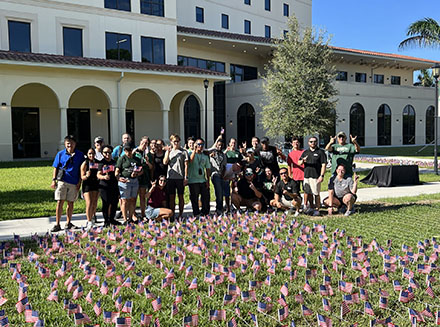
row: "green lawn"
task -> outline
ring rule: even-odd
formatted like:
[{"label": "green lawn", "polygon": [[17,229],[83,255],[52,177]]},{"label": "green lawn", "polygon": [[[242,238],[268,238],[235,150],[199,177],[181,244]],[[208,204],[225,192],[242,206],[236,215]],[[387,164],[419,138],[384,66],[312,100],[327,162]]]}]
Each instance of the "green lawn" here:
[{"label": "green lawn", "polygon": [[[380,147],[370,148],[361,147],[361,154],[369,154],[389,156],[395,156],[414,157],[419,158],[432,159],[433,157],[434,146],[429,146],[421,150],[423,146],[417,146],[393,147],[384,146]],[[437,148],[440,154],[440,147]],[[417,151],[422,150],[419,152]]]}]

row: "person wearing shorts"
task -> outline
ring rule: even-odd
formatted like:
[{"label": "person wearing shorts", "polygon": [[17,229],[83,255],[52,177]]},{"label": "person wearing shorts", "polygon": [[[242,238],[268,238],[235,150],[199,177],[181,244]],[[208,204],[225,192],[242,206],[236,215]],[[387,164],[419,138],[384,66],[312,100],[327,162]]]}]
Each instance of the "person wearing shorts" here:
[{"label": "person wearing shorts", "polygon": [[246,208],[252,210],[261,211],[262,207],[261,198],[263,197],[263,193],[261,192],[262,184],[255,179],[255,174],[251,168],[246,168],[244,175],[238,182],[232,194],[232,202],[237,209],[239,210],[241,206],[246,206]]},{"label": "person wearing shorts", "polygon": [[157,220],[168,219],[172,217],[175,213],[170,209],[166,207],[167,196],[166,187],[166,178],[164,175],[160,175],[157,181],[152,181],[151,187],[147,193],[148,205],[146,211],[146,219]]},{"label": "person wearing shorts", "polygon": [[94,148],[90,148],[87,152],[87,158],[82,164],[80,169],[81,173],[82,185],[82,191],[84,199],[86,203],[86,217],[87,219],[86,230],[90,230],[94,225],[93,217],[95,216],[97,207],[99,192],[99,181],[97,177],[98,170],[99,164],[95,157],[95,152]]},{"label": "person wearing shorts", "polygon": [[181,138],[176,134],[170,135],[171,149],[167,149],[163,161],[168,168],[167,172],[169,201],[169,207],[172,211],[174,216],[176,192],[177,193],[179,202],[179,217],[183,217],[184,203],[184,188],[188,183],[188,168],[189,156],[187,151],[180,146]]},{"label": "person wearing shorts", "polygon": [[135,209],[138,190],[139,185],[138,178],[143,172],[142,169],[142,163],[137,157],[133,156],[133,147],[129,144],[124,144],[124,155],[119,157],[116,164],[115,177],[117,178],[121,202],[120,201],[122,215],[124,219],[124,223],[128,224],[132,222],[136,223],[138,220],[132,220]]},{"label": "person wearing shorts", "polygon": [[346,170],[345,165],[341,164],[337,166],[335,173],[337,174],[330,178],[328,186],[328,197],[324,199],[324,203],[328,208],[328,214],[332,215],[334,208],[340,208],[344,205],[348,208],[345,212],[345,216],[348,216],[354,213],[353,206],[357,198],[356,194],[357,192],[357,184],[360,177],[354,173],[353,177],[346,177]]},{"label": "person wearing shorts", "polygon": [[326,168],[327,158],[325,152],[318,147],[318,138],[313,136],[309,140],[309,149],[305,150],[298,161],[299,166],[300,165],[304,164],[304,202],[307,206],[310,202],[310,208],[306,208],[305,213],[311,213],[315,216],[319,216],[320,200],[320,196],[321,184],[324,178]]},{"label": "person wearing shorts", "polygon": [[[141,218],[144,219],[145,217],[146,199],[146,195],[147,189],[149,189],[151,185],[151,179],[153,167],[152,160],[153,156],[148,153],[147,148],[148,143],[149,145],[149,140],[148,136],[143,136],[140,141],[139,146],[133,151],[133,155],[142,163],[142,169],[143,173],[138,178],[139,185],[138,190],[139,203]],[[136,213],[134,213],[133,219],[136,219]]]},{"label": "person wearing shorts", "polygon": [[294,216],[297,217],[300,209],[302,200],[300,196],[300,186],[299,182],[292,179],[288,176],[288,170],[286,167],[282,167],[279,172],[280,174],[280,181],[276,185],[274,193],[274,199],[269,203],[274,207],[285,210],[294,209],[295,207],[295,212]]},{"label": "person wearing shorts", "polygon": [[51,186],[51,188],[55,190],[55,200],[57,201],[56,214],[56,225],[51,230],[51,232],[57,232],[61,230],[60,223],[64,202],[67,202],[67,207],[66,211],[67,221],[65,228],[70,229],[75,228],[71,221],[74,206],[74,202],[77,198],[79,189],[81,185],[80,172],[80,167],[84,160],[84,154],[80,151],[75,149],[76,145],[76,139],[71,135],[69,135],[64,138],[64,143],[65,149],[58,152],[53,163],[53,176]]}]

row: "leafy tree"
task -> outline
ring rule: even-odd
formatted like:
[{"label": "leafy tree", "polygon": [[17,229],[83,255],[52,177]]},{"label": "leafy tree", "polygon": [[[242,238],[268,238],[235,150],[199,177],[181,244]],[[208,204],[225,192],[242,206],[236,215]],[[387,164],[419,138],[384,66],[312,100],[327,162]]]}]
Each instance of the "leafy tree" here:
[{"label": "leafy tree", "polygon": [[263,106],[262,117],[262,123],[269,136],[328,134],[333,133],[332,129],[336,118],[335,111],[336,101],[335,96],[337,92],[334,85],[335,71],[332,62],[332,52],[322,32],[317,35],[310,27],[300,33],[298,21],[292,16],[288,23],[289,30],[284,39],[276,41],[273,57],[266,67],[267,75],[263,77],[266,102]]},{"label": "leafy tree", "polygon": [[418,86],[431,87],[435,86],[434,78],[430,70],[426,69],[422,69],[418,75],[417,78],[417,82],[414,83],[415,86]]},{"label": "leafy tree", "polygon": [[440,45],[440,24],[435,20],[431,18],[424,18],[413,23],[408,27],[407,34],[408,37],[399,44],[399,48],[402,49],[413,46],[426,47],[434,47]]}]

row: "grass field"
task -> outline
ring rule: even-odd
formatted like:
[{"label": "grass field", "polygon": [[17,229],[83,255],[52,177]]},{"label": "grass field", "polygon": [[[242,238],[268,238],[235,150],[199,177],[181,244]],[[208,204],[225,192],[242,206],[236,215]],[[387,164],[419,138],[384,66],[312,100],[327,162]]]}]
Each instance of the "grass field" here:
[{"label": "grass field", "polygon": [[[384,147],[367,148],[361,147],[361,154],[369,154],[389,156],[395,156],[414,157],[419,158],[432,159],[433,157],[434,146],[430,146],[426,147],[422,150],[422,146],[410,146],[394,147],[382,146]],[[438,150],[440,154],[440,146]]]},{"label": "grass field", "polygon": [[[100,300],[103,311],[121,311],[115,308],[115,300],[121,295],[121,302],[133,301],[133,312],[120,315],[132,318],[132,326],[139,326],[141,313],[152,315],[153,320],[158,317],[161,326],[182,326],[183,316],[198,315],[198,326],[225,326],[226,322],[209,320],[209,310],[226,310],[226,320],[234,318],[239,326],[254,326],[248,313],[257,315],[259,326],[273,326],[290,325],[293,320],[297,326],[317,326],[316,313],[330,317],[334,326],[347,327],[355,323],[368,327],[373,317],[364,314],[364,301],[360,300],[358,304],[348,304],[351,312],[339,320],[343,292],[338,289],[338,282],[341,278],[341,270],[345,282],[354,284],[352,294],[360,293],[355,281],[362,273],[351,268],[351,255],[358,247],[349,246],[348,241],[362,247],[365,243],[364,253],[370,260],[372,278],[361,287],[369,293],[368,303],[372,306],[376,319],[391,317],[394,324],[409,327],[408,308],[421,312],[427,303],[437,312],[438,298],[432,299],[425,292],[425,275],[417,271],[417,263],[423,263],[423,257],[407,264],[420,288],[414,290],[415,297],[408,305],[399,301],[399,293],[393,290],[392,281],[397,279],[405,290],[409,283],[402,275],[402,267],[397,266],[395,271],[388,273],[389,282],[375,282],[374,278],[384,275],[383,259],[378,250],[389,251],[391,256],[400,255],[402,260],[408,260],[401,248],[402,244],[412,247],[418,253],[417,242],[422,241],[423,252],[428,256],[434,253],[432,245],[423,245],[423,241],[438,235],[438,217],[440,213],[440,195],[402,198],[361,204],[359,213],[347,218],[338,216],[318,220],[301,216],[296,225],[290,218],[268,216],[262,217],[242,217],[238,223],[233,219],[211,219],[187,224],[176,229],[165,226],[141,226],[117,234],[117,240],[111,240],[108,231],[71,235],[70,243],[65,239],[39,239],[50,248],[60,240],[66,246],[62,254],[56,248],[48,256],[34,243],[25,243],[25,254],[31,249],[38,254],[38,263],[23,259],[10,259],[14,263],[21,263],[21,273],[27,276],[29,302],[47,326],[74,326],[74,317],[65,310],[62,303],[64,298],[82,307],[83,312],[91,318],[93,324],[105,325],[102,315],[96,316],[93,310],[93,304]],[[2,307],[12,326],[26,326],[23,314],[18,314],[15,308],[19,285],[12,277],[8,262],[0,270],[1,288],[7,301]],[[319,287],[324,281],[318,258],[324,244],[322,237],[328,237],[327,247],[334,244],[347,264],[338,264],[338,272],[331,268],[336,253],[322,259],[328,270],[334,295],[326,296],[332,308],[331,312],[324,311]],[[273,304],[273,308],[265,313],[257,313],[257,302],[243,302],[239,292],[233,304],[224,304],[224,296],[232,290],[228,285],[236,285],[243,291],[249,290],[249,281],[262,282],[261,287],[254,289],[257,301]],[[115,277],[108,277],[109,295],[101,294],[99,287],[89,284],[84,276],[88,270],[101,277],[100,283],[108,270],[103,263],[107,260],[108,267],[115,267]],[[172,317],[170,308],[176,297],[168,286],[161,288],[162,282],[170,268],[174,268],[174,278],[169,280],[182,295],[183,302],[178,305],[178,312]],[[144,286],[162,300],[162,309],[154,312],[151,299],[134,291],[147,275],[151,275],[151,284]],[[64,276],[59,278],[58,292],[59,302],[47,301],[56,272],[64,261],[73,265]],[[289,312],[286,321],[278,322],[277,311],[283,307],[277,303],[281,286],[286,283],[288,290],[286,301]],[[68,292],[64,283],[72,273],[83,289],[83,295],[74,301],[72,292]],[[225,280],[214,287],[214,295],[208,296],[209,282],[203,281],[207,271]],[[294,296],[301,292],[305,305],[314,313],[310,316],[304,316]],[[387,309],[379,308],[379,288],[389,293]],[[122,287],[120,293],[113,300],[111,293],[130,276],[132,283],[129,287]],[[311,227],[315,224],[325,224],[326,235],[317,229],[312,233],[300,225]],[[233,264],[237,255],[246,255],[247,266]],[[42,279],[36,267],[50,268],[50,276]],[[298,257],[307,252],[307,268],[298,266]],[[81,268],[75,258],[78,253],[89,268]],[[190,290],[187,285],[197,277],[197,288]],[[313,293],[303,290],[307,277]],[[437,280],[432,285],[435,295],[440,296]],[[212,271],[213,262],[222,265],[224,269]],[[292,260],[292,273],[285,269],[288,260]],[[434,326],[434,319],[425,317],[427,326]],[[92,291],[92,304],[84,299]],[[299,240],[301,236],[310,243],[308,247]],[[135,260],[133,271],[126,268]],[[157,235],[157,244],[151,242],[153,235]],[[191,250],[201,246],[201,254]],[[270,285],[263,283],[270,275]],[[313,246],[313,254],[306,251]],[[360,260],[358,264],[365,265],[365,260]],[[210,261],[206,266],[202,259]],[[237,306],[241,315],[236,314]],[[434,263],[439,264],[434,255]],[[258,246],[264,245],[267,251]],[[270,271],[271,265],[276,274]],[[256,238],[255,243],[249,236]],[[267,260],[263,260],[263,251]]]}]

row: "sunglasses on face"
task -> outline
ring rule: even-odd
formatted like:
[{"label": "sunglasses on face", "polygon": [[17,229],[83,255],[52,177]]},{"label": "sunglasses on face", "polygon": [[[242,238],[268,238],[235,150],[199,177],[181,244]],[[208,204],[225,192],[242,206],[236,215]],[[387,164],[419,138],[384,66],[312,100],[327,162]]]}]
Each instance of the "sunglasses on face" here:
[{"label": "sunglasses on face", "polygon": [[309,143],[317,143],[317,141],[309,141]]},{"label": "sunglasses on face", "polygon": [[287,175],[287,172],[280,172],[280,175]]},{"label": "sunglasses on face", "polygon": [[339,136],[337,137],[339,138],[347,138],[345,136],[341,135]]},{"label": "sunglasses on face", "polygon": [[113,152],[109,151],[104,151],[103,154],[110,154]]},{"label": "sunglasses on face", "polygon": [[165,182],[167,180],[161,179],[160,178],[159,182]]},{"label": "sunglasses on face", "polygon": [[199,146],[203,146],[205,144],[203,143],[198,143],[195,145]]},{"label": "sunglasses on face", "polygon": [[245,176],[253,176],[253,174],[251,173],[246,173]]}]

